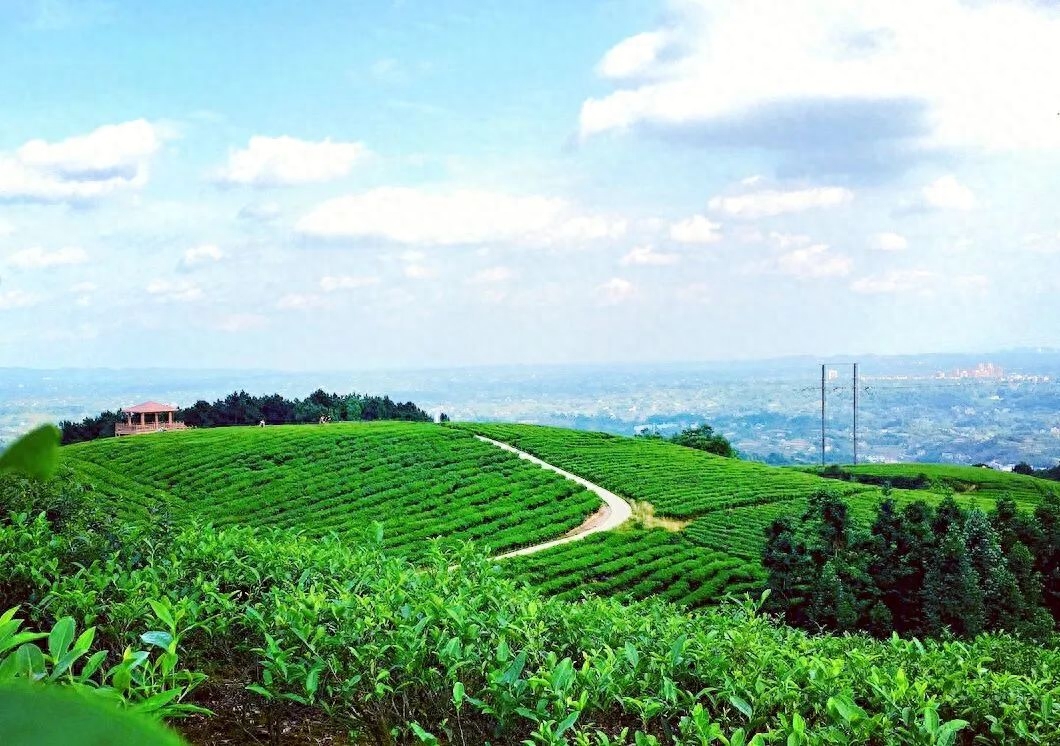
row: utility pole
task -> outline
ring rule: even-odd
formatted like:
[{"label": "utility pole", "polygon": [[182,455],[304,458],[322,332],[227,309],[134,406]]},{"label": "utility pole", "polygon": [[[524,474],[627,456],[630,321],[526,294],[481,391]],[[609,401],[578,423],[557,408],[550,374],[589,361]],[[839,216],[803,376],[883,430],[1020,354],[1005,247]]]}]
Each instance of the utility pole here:
[{"label": "utility pole", "polygon": [[[831,365],[840,366],[851,365],[853,372],[853,401],[852,422],[853,444],[853,462],[856,466],[858,462],[858,397],[859,375],[859,363],[832,363]],[[821,432],[820,437],[821,463],[822,467],[826,465],[827,458],[826,449],[826,394],[828,375],[828,363],[823,363],[821,367]],[[834,377],[838,378],[837,372]]]},{"label": "utility pole", "polygon": [[858,401],[858,362],[853,363],[853,464],[857,466],[857,435],[858,413],[857,409]]},{"label": "utility pole", "polygon": [[825,466],[826,456],[826,411],[825,407],[826,395],[826,364],[822,364],[821,369],[821,463],[823,468]]}]

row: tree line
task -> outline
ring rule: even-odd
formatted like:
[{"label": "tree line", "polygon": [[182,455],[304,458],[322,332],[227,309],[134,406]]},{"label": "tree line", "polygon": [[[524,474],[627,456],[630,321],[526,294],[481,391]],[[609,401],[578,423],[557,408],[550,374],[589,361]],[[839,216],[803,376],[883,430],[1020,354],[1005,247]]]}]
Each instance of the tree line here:
[{"label": "tree line", "polygon": [[762,562],[768,572],[769,608],[797,627],[814,630],[863,631],[882,638],[896,632],[903,636],[932,637],[950,633],[964,638],[988,631],[1010,631],[1030,639],[1045,639],[1053,634],[1060,619],[1060,496],[1046,496],[1032,514],[1019,512],[1011,498],[1001,498],[989,514],[977,508],[963,509],[949,496],[935,508],[920,500],[900,507],[892,498],[881,500],[867,530],[853,521],[847,502],[827,492],[818,492],[798,521],[788,517],[774,520],[767,530]]},{"label": "tree line", "polygon": [[[268,424],[290,424],[319,422],[322,417],[335,421],[397,420],[431,422],[434,418],[412,402],[395,402],[388,396],[328,393],[319,388],[304,399],[288,399],[279,394],[256,396],[241,390],[211,402],[200,400],[188,407],[178,409],[173,418],[191,427],[212,427],[242,425],[255,425],[263,420]],[[60,423],[63,444],[85,441],[114,435],[114,425],[126,421],[122,410],[114,411],[109,410],[77,422],[65,420]]]},{"label": "tree line", "polygon": [[[675,444],[731,458],[736,457],[737,453],[730,443],[722,434],[715,432],[711,425],[700,424],[686,429],[665,439]],[[645,431],[637,434],[637,437],[658,440],[664,440],[663,436],[656,431]]]}]

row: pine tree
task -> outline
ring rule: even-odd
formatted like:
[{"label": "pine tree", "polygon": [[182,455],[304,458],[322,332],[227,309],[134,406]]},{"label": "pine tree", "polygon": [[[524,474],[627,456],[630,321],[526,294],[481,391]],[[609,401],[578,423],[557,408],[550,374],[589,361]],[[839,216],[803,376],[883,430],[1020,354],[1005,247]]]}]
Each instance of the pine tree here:
[{"label": "pine tree", "polygon": [[947,629],[959,636],[974,636],[984,629],[983,599],[979,578],[970,561],[962,532],[951,531],[939,538],[925,576],[922,598],[926,635],[937,636]]}]

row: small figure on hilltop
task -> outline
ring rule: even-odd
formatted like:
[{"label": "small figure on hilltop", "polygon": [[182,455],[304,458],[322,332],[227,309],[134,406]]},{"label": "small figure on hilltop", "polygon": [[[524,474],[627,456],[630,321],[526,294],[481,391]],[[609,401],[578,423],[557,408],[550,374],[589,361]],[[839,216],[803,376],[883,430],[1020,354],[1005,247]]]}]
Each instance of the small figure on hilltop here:
[{"label": "small figure on hilltop", "polygon": [[260,428],[264,428],[266,424],[266,423],[265,419],[261,419],[259,422],[259,426]]}]

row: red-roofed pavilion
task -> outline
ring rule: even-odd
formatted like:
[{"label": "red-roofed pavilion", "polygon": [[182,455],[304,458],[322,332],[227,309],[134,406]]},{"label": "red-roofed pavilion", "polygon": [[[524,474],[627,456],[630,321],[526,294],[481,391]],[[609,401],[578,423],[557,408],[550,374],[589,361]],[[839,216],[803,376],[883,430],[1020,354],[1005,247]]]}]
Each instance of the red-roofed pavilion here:
[{"label": "red-roofed pavilion", "polygon": [[[118,436],[178,429],[185,429],[185,423],[173,421],[173,414],[178,408],[174,405],[149,401],[131,407],[123,408],[122,412],[127,420],[124,424],[119,423],[115,424],[115,435]],[[134,422],[134,416],[138,415],[138,422]]]}]

